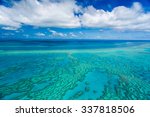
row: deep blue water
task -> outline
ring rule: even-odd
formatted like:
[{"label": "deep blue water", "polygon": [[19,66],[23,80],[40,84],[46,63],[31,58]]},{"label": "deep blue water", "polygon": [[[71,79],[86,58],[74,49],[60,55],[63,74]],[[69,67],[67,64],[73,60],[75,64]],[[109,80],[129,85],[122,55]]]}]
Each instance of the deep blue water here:
[{"label": "deep blue water", "polygon": [[0,49],[3,50],[49,50],[69,49],[91,49],[108,48],[116,48],[120,47],[120,48],[124,47],[135,46],[140,45],[146,42],[146,43],[150,43],[150,40],[43,40],[45,41],[41,40],[37,41],[33,40],[12,40],[6,41],[8,40],[2,40],[4,41],[0,41]]}]

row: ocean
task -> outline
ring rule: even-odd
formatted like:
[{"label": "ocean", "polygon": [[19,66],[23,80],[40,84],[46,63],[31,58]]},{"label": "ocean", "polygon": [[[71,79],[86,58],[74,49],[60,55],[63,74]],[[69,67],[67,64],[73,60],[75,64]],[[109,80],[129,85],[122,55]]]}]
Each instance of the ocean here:
[{"label": "ocean", "polygon": [[150,98],[150,41],[130,40],[63,40],[1,40],[0,43],[0,99],[3,100],[149,100]]}]

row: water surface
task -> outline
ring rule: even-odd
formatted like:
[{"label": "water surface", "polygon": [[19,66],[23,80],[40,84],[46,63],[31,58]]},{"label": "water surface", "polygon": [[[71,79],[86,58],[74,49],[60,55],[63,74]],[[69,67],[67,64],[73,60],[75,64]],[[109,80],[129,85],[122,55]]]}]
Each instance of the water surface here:
[{"label": "water surface", "polygon": [[150,41],[99,41],[97,40],[93,41],[89,40],[79,41],[74,40],[72,41],[62,41],[0,41],[0,99],[4,100],[13,99],[21,100],[24,99],[40,99],[49,100],[51,99],[56,100],[60,99],[61,100],[71,99],[72,100],[82,100],[86,99],[90,100],[101,99],[99,100],[108,99],[108,100],[115,99],[127,99],[131,100],[136,99],[150,99]]}]

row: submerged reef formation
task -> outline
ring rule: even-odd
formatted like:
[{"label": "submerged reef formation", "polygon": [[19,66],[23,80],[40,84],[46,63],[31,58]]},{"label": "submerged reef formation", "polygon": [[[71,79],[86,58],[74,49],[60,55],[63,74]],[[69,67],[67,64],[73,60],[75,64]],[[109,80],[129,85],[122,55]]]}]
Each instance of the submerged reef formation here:
[{"label": "submerged reef formation", "polygon": [[7,99],[28,100],[32,99],[37,100],[82,100],[86,99],[90,100],[94,100],[96,99],[101,100],[105,99],[106,100],[134,100],[136,99],[149,100],[150,98],[150,49],[143,47],[130,48],[118,49],[97,50],[93,50],[87,51],[82,50],[57,52],[58,53],[44,52],[38,53],[30,52],[32,53],[24,52],[26,53],[17,52],[13,53],[1,52],[0,55],[0,99],[7,100]]}]

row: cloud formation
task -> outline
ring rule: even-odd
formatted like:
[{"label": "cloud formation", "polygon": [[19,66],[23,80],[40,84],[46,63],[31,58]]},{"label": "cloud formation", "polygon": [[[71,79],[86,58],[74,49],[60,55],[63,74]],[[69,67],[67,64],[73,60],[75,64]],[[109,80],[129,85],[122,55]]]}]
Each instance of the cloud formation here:
[{"label": "cloud formation", "polygon": [[2,27],[3,30],[17,30],[19,28],[7,26],[6,27]]},{"label": "cloud formation", "polygon": [[56,32],[58,31],[48,29],[48,30],[52,35],[54,37],[66,37],[68,35],[60,32]]},{"label": "cloud formation", "polygon": [[55,2],[47,0],[40,0],[42,1],[34,0],[23,0],[20,2],[15,2],[12,8],[9,8],[1,5],[0,8],[0,24],[3,25],[15,27],[19,27],[23,24],[35,26],[48,27],[67,27],[69,28],[78,27],[80,26],[80,22],[78,17],[75,15],[74,15],[79,9],[80,8],[76,5],[74,0],[62,0],[58,2]]},{"label": "cloud formation", "polygon": [[146,13],[144,12],[142,7],[140,3],[135,2],[131,8],[123,7],[125,6],[120,6],[115,8],[110,12],[102,10],[98,10],[96,9],[92,6],[87,7],[84,11],[83,15],[81,17],[81,21],[83,26],[91,27],[108,28],[118,29],[127,30],[141,30],[150,31],[150,13]]},{"label": "cloud formation", "polygon": [[[11,27],[18,28],[22,26],[23,25],[28,25],[40,27],[49,27],[70,28],[84,27],[99,28],[108,28],[120,30],[135,30],[150,31],[150,12],[145,12],[143,9],[141,4],[137,2],[133,3],[132,7],[129,8],[122,6],[115,7],[111,12],[107,11],[105,11],[102,9],[97,9],[92,6],[87,6],[89,7],[84,8],[76,4],[75,0],[23,0],[20,2],[15,2],[13,6],[11,8],[0,5],[0,25],[5,26],[3,29],[12,29],[6,27]],[[65,36],[66,35],[56,32],[52,32],[53,35]]]},{"label": "cloud formation", "polygon": [[78,36],[74,33],[72,32],[65,33],[59,32],[58,32],[54,30],[48,29],[48,30],[51,34],[52,37],[66,37],[73,38]]},{"label": "cloud formation", "polygon": [[37,33],[34,35],[41,37],[45,36],[45,34],[40,32],[38,33]]}]

